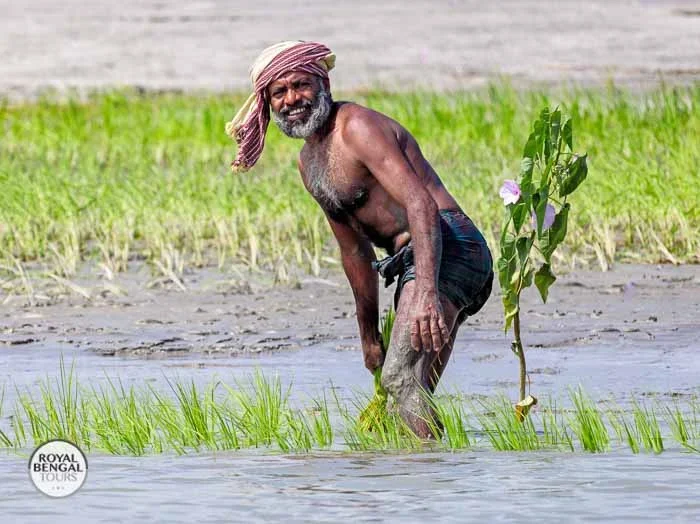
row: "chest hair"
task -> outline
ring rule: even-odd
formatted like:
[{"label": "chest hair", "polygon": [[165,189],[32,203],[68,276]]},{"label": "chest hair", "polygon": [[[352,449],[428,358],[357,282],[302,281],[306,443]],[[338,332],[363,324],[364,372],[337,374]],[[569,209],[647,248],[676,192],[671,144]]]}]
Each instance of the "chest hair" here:
[{"label": "chest hair", "polygon": [[325,148],[306,155],[304,166],[307,182],[308,190],[324,209],[332,215],[342,214],[343,209],[341,199],[338,191],[331,178],[331,174],[334,170],[334,160],[333,155]]}]

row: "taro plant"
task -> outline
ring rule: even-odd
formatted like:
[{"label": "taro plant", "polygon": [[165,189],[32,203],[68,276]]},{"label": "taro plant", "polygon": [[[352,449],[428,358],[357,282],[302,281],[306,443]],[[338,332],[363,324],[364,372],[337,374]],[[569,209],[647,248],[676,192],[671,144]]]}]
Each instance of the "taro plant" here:
[{"label": "taro plant", "polygon": [[573,147],[573,126],[570,118],[563,120],[561,110],[544,108],[535,122],[524,149],[518,180],[505,180],[499,192],[506,207],[506,216],[500,239],[500,257],[497,262],[497,268],[505,314],[505,333],[512,327],[514,339],[510,347],[519,360],[520,372],[520,403],[516,407],[519,416],[523,416],[536,399],[526,396],[527,371],[524,348],[521,338],[520,298],[522,291],[534,283],[545,303],[549,289],[556,279],[552,269],[552,257],[556,249],[565,240],[570,209],[568,198],[587,177],[586,154],[575,154]]}]

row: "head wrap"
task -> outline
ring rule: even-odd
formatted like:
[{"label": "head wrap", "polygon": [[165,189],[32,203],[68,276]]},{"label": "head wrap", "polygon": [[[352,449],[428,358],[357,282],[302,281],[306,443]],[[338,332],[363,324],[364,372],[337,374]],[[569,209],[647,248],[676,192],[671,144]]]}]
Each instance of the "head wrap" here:
[{"label": "head wrap", "polygon": [[281,76],[292,71],[302,71],[328,79],[328,71],[335,66],[335,54],[321,43],[296,41],[287,41],[270,46],[261,53],[250,68],[250,78],[255,90],[233,119],[226,124],[226,133],[238,143],[237,155],[231,166],[234,171],[245,171],[251,168],[259,158],[263,149],[266,130],[270,120],[269,105],[266,94],[266,90],[269,84]]}]

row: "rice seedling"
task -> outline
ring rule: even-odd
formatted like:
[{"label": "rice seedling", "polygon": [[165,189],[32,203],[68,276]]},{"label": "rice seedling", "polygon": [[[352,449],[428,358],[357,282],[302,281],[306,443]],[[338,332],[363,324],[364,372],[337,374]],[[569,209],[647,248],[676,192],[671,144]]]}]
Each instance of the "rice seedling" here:
[{"label": "rice seedling", "polygon": [[[152,386],[125,386],[121,381],[108,378],[100,385],[79,386],[72,367],[63,367],[56,379],[47,378],[38,385],[38,397],[27,391],[19,391],[13,406],[9,429],[4,427],[4,389],[0,393],[0,449],[25,449],[52,438],[66,438],[89,450],[136,456],[169,452],[184,454],[205,450],[211,451],[256,448],[287,453],[339,448],[357,452],[421,452],[432,450],[488,449],[498,451],[560,450],[602,452],[610,449],[610,437],[603,421],[603,414],[581,389],[571,390],[572,410],[567,414],[551,401],[519,420],[505,395],[468,402],[458,393],[437,397],[434,402],[438,426],[434,430],[443,437],[435,441],[424,441],[415,436],[395,412],[385,410],[371,429],[364,428],[356,415],[367,400],[367,395],[357,394],[349,403],[341,401],[333,389],[334,407],[339,416],[339,426],[334,426],[325,394],[302,405],[292,405],[289,400],[291,387],[284,387],[279,377],[267,378],[259,372],[230,386],[217,379],[200,387],[191,381],[167,380],[168,388],[161,392]],[[607,411],[607,417],[619,439],[635,453],[643,450],[658,453],[665,449],[665,440],[674,439],[687,451],[698,452],[698,404],[651,407],[635,402],[627,412],[615,407]],[[658,413],[663,413],[668,426],[662,426]]]},{"label": "rice seedling", "polygon": [[609,448],[610,438],[601,413],[580,387],[575,390],[570,390],[569,394],[573,404],[573,414],[569,421],[569,425],[572,431],[585,451],[594,452],[601,452],[605,451]]},{"label": "rice seedling", "polygon": [[18,392],[19,402],[26,416],[30,429],[33,442],[37,444],[52,438],[62,438],[81,443],[88,431],[86,425],[87,421],[83,409],[85,400],[79,397],[77,384],[74,373],[74,364],[67,371],[61,356],[59,369],[60,373],[58,379],[52,380],[47,376],[39,385],[40,399],[35,399],[29,391],[23,392]]},{"label": "rice seedling", "polygon": [[644,405],[640,405],[636,400],[633,403],[633,416],[640,439],[646,451],[652,451],[657,454],[664,450],[663,440],[658,420],[656,414],[652,408],[648,408]]},{"label": "rice seedling", "polygon": [[322,399],[313,399],[313,405],[310,410],[312,414],[311,428],[316,443],[321,449],[331,447],[334,437],[333,430],[330,419],[330,415],[326,398],[324,393]]},{"label": "rice seedling", "polygon": [[[156,261],[181,280],[180,267],[247,265],[251,268],[275,271],[281,259],[315,273],[337,253],[321,211],[301,185],[294,163],[299,144],[270,128],[266,150],[255,172],[234,176],[227,171],[233,150],[221,127],[245,94],[198,95],[146,94],[123,90],[96,93],[82,101],[45,99],[4,106],[0,116],[0,194],[4,195],[0,218],[0,262],[18,272],[18,262],[26,276],[12,275],[18,282],[15,292],[33,299],[32,277],[49,272],[69,281],[81,262],[97,259],[101,271],[113,276],[143,258],[158,272]],[[577,146],[591,154],[591,178],[571,199],[578,212],[568,221],[568,242],[561,250],[561,263],[611,264],[616,261],[697,261],[700,248],[699,190],[694,180],[699,159],[695,137],[700,133],[700,85],[661,88],[643,93],[611,90],[517,91],[504,84],[479,91],[446,94],[366,92],[347,95],[398,120],[414,134],[448,188],[483,229],[491,247],[496,245],[502,216],[496,192],[500,181],[519,171],[519,147],[526,139],[530,116],[544,104],[559,105],[570,115],[577,131]]]},{"label": "rice seedling", "polygon": [[673,439],[686,449],[695,452],[700,453],[700,447],[696,444],[700,437],[696,406],[692,403],[692,412],[686,415],[677,403],[673,407],[665,406],[664,411],[664,417],[671,432]]},{"label": "rice seedling", "polygon": [[472,410],[481,426],[481,430],[486,436],[493,448],[498,451],[527,451],[540,449],[542,445],[535,427],[532,417],[528,415],[521,421],[507,398],[503,396],[489,401],[479,401],[478,406],[473,406]]},{"label": "rice seedling", "polygon": [[356,393],[351,403],[354,408],[351,412],[348,406],[342,403],[335,396],[335,405],[345,424],[343,435],[345,444],[353,451],[382,451],[417,450],[423,448],[424,442],[414,434],[395,410],[382,409],[375,412],[372,425],[368,426],[363,418],[357,416],[357,412],[361,411],[363,406],[368,405],[368,399],[364,394]]},{"label": "rice seedling", "polygon": [[447,448],[453,451],[471,448],[475,444],[469,437],[467,422],[468,418],[461,398],[456,395],[444,396],[438,399],[434,399],[433,405],[440,428],[433,428],[434,434],[441,435]]},{"label": "rice seedling", "polygon": [[[381,377],[382,369],[379,368],[373,372],[374,380],[374,395],[359,415],[359,422],[361,427],[366,431],[370,431],[375,426],[381,425],[387,407],[388,395],[386,391],[381,384]],[[386,352],[389,347],[392,332],[396,313],[393,307],[390,307],[382,317],[380,323],[380,330],[382,349]]]},{"label": "rice seedling", "polygon": [[574,446],[572,436],[566,425],[562,411],[557,408],[557,403],[551,400],[539,410],[542,429],[542,435],[541,439],[544,445],[553,447],[559,449],[566,449],[570,451],[574,451]]},{"label": "rice seedling", "polygon": [[607,411],[607,417],[611,424],[621,443],[626,443],[634,454],[639,453],[640,449],[640,437],[636,425],[627,420],[625,411],[616,406]]},{"label": "rice seedling", "polygon": [[160,438],[156,434],[156,427],[154,423],[154,417],[149,415],[154,409],[152,398],[148,396],[138,394],[133,387],[126,391],[120,380],[118,388],[109,378],[106,386],[92,387],[87,405],[90,435],[85,442],[88,448],[95,446],[110,453],[140,456],[149,452],[158,453],[163,452],[164,446]]},{"label": "rice seedling", "polygon": [[279,439],[283,432],[285,421],[285,413],[289,410],[288,403],[289,389],[283,391],[281,380],[278,376],[270,380],[257,370],[249,384],[238,383],[236,389],[225,386],[232,398],[237,402],[239,409],[236,424],[242,432],[248,446],[255,446],[270,445]]},{"label": "rice seedling", "polygon": [[174,393],[181,417],[182,426],[180,430],[186,435],[184,438],[190,446],[197,449],[201,446],[216,450],[217,433],[214,425],[217,420],[213,412],[215,384],[210,384],[206,389],[204,394],[200,394],[193,380],[188,387],[179,382],[167,381]]}]

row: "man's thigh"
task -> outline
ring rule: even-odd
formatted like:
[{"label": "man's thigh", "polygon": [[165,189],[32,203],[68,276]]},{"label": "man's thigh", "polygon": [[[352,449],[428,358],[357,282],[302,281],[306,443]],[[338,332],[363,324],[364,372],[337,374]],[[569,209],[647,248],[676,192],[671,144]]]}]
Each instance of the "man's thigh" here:
[{"label": "man's thigh", "polygon": [[[390,342],[387,352],[383,369],[383,374],[393,375],[404,375],[410,370],[421,382],[425,382],[428,376],[428,372],[439,353],[435,352],[416,351],[411,344],[412,314],[415,308],[415,281],[411,280],[405,283],[400,296]],[[444,321],[451,334],[455,330],[460,311],[446,295],[440,294],[440,301],[442,306]]]}]

